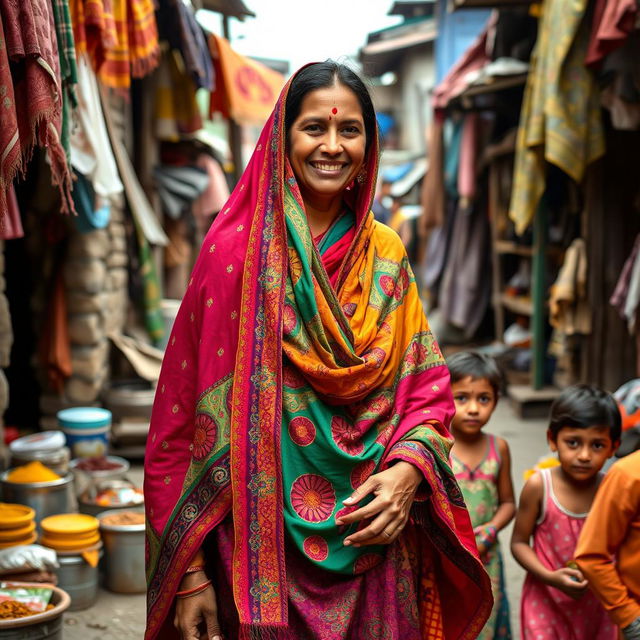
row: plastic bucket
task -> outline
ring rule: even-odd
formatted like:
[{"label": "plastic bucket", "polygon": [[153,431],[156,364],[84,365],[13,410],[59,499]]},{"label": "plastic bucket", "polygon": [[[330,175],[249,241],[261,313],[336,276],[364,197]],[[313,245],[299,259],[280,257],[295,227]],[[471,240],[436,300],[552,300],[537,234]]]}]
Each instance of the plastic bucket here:
[{"label": "plastic bucket", "polygon": [[9,482],[7,478],[11,470],[7,470],[0,477],[0,485],[3,502],[22,504],[32,508],[35,512],[35,520],[37,524],[44,518],[52,515],[77,511],[77,501],[75,495],[73,483],[74,476],[71,472],[58,479],[45,482],[21,483]]},{"label": "plastic bucket", "polygon": [[[58,587],[50,587],[54,590],[50,601],[55,607],[47,611],[23,618],[4,620],[0,620],[0,640],[63,640],[63,614],[70,604],[70,597],[64,590]],[[31,586],[44,586],[38,583]]]},{"label": "plastic bucket", "polygon": [[67,442],[73,453],[74,457],[99,457],[107,454],[110,430],[111,430],[112,416],[111,412],[103,408],[83,407],[76,407],[62,410],[57,413],[58,424],[66,436]]},{"label": "plastic bucket", "polygon": [[[146,591],[145,559],[145,524],[127,525],[111,525],[103,524],[102,519],[109,515],[122,513],[122,510],[109,510],[101,513],[96,516],[100,522],[100,530],[105,550],[104,565],[106,587],[111,591],[118,593],[142,593]],[[128,511],[144,513],[143,509],[128,509]]]}]

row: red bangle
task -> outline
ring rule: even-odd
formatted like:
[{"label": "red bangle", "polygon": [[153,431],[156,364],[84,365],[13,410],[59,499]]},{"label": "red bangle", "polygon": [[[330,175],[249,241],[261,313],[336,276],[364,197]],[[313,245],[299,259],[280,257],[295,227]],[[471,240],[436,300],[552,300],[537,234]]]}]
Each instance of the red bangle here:
[{"label": "red bangle", "polygon": [[190,589],[176,592],[176,597],[187,597],[191,595],[194,595],[206,589],[210,584],[211,586],[212,581],[210,579],[197,586]]},{"label": "red bangle", "polygon": [[204,571],[205,568],[204,565],[195,565],[188,567],[185,572],[185,575],[199,571]]}]

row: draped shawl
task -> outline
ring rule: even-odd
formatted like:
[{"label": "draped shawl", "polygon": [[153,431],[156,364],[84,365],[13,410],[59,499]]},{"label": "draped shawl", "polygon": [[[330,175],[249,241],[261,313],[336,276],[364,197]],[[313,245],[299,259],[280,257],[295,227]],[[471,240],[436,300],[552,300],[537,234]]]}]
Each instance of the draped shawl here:
[{"label": "draped shawl", "polygon": [[[350,549],[338,558],[345,532],[335,526],[335,516],[354,486],[399,458],[413,462],[423,473],[422,501],[416,501],[411,515],[424,532],[424,543],[432,546],[447,638],[475,638],[491,609],[490,584],[477,556],[468,514],[449,465],[450,437],[446,427],[453,413],[447,368],[423,314],[414,278],[398,235],[374,220],[370,210],[377,175],[378,141],[372,141],[365,163],[367,172],[364,184],[354,184],[346,195],[355,217],[355,225],[334,225],[321,242],[325,263],[311,237],[300,192],[287,160],[283,120],[288,83],[264,128],[246,171],[206,236],[169,340],[153,410],[145,464],[145,494],[147,517],[148,638],[172,638],[170,610],[184,571],[206,537],[230,512],[234,523],[233,592],[244,638],[259,630],[275,638],[287,625],[287,583],[284,552],[285,531],[311,562],[321,563],[337,554],[330,571],[355,574],[380,561],[385,548]],[[339,264],[336,268],[336,252],[347,237],[352,239]],[[318,455],[300,453],[313,445]]]}]

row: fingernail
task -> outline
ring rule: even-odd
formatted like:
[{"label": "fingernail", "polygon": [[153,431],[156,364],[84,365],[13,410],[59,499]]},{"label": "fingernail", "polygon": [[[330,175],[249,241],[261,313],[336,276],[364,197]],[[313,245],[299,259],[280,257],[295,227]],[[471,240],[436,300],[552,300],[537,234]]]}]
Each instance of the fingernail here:
[{"label": "fingernail", "polygon": [[347,504],[353,502],[353,497],[349,497],[342,502],[345,504]]},{"label": "fingernail", "polygon": [[345,540],[344,542],[344,546],[349,546],[353,543],[349,540]]},{"label": "fingernail", "polygon": [[337,525],[342,525],[343,523],[342,519],[336,519],[336,521],[335,521]]}]

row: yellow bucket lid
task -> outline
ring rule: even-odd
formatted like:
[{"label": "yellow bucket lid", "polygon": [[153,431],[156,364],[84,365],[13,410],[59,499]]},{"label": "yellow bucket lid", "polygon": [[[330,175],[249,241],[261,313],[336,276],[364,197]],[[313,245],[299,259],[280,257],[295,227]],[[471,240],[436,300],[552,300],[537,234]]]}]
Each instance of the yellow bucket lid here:
[{"label": "yellow bucket lid", "polygon": [[97,530],[99,526],[99,521],[94,517],[89,515],[72,513],[74,514],[61,514],[47,517],[42,520],[40,524],[43,532],[50,533],[56,536],[63,535],[67,537],[89,533]]},{"label": "yellow bucket lid", "polygon": [[97,544],[100,540],[100,536],[97,532],[93,537],[80,540],[76,539],[62,540],[57,539],[53,540],[43,535],[40,540],[40,543],[44,546],[57,550],[63,551],[72,550],[80,550]]},{"label": "yellow bucket lid", "polygon": [[0,502],[0,530],[13,529],[23,527],[29,524],[35,518],[35,511],[31,508],[27,506],[19,504],[5,503]]},{"label": "yellow bucket lid", "polygon": [[48,540],[55,541],[60,541],[64,542],[69,541],[82,541],[94,538],[98,531],[97,529],[81,533],[54,533],[48,530],[43,532],[43,533]]},{"label": "yellow bucket lid", "polygon": [[0,549],[4,549],[20,545],[26,545],[35,543],[37,539],[37,534],[34,532],[23,539],[11,541],[12,542],[0,542]]},{"label": "yellow bucket lid", "polygon": [[0,542],[11,542],[17,539],[20,540],[30,536],[34,532],[35,528],[35,522],[32,521],[31,523],[24,527],[22,527],[11,529],[0,530]]}]

